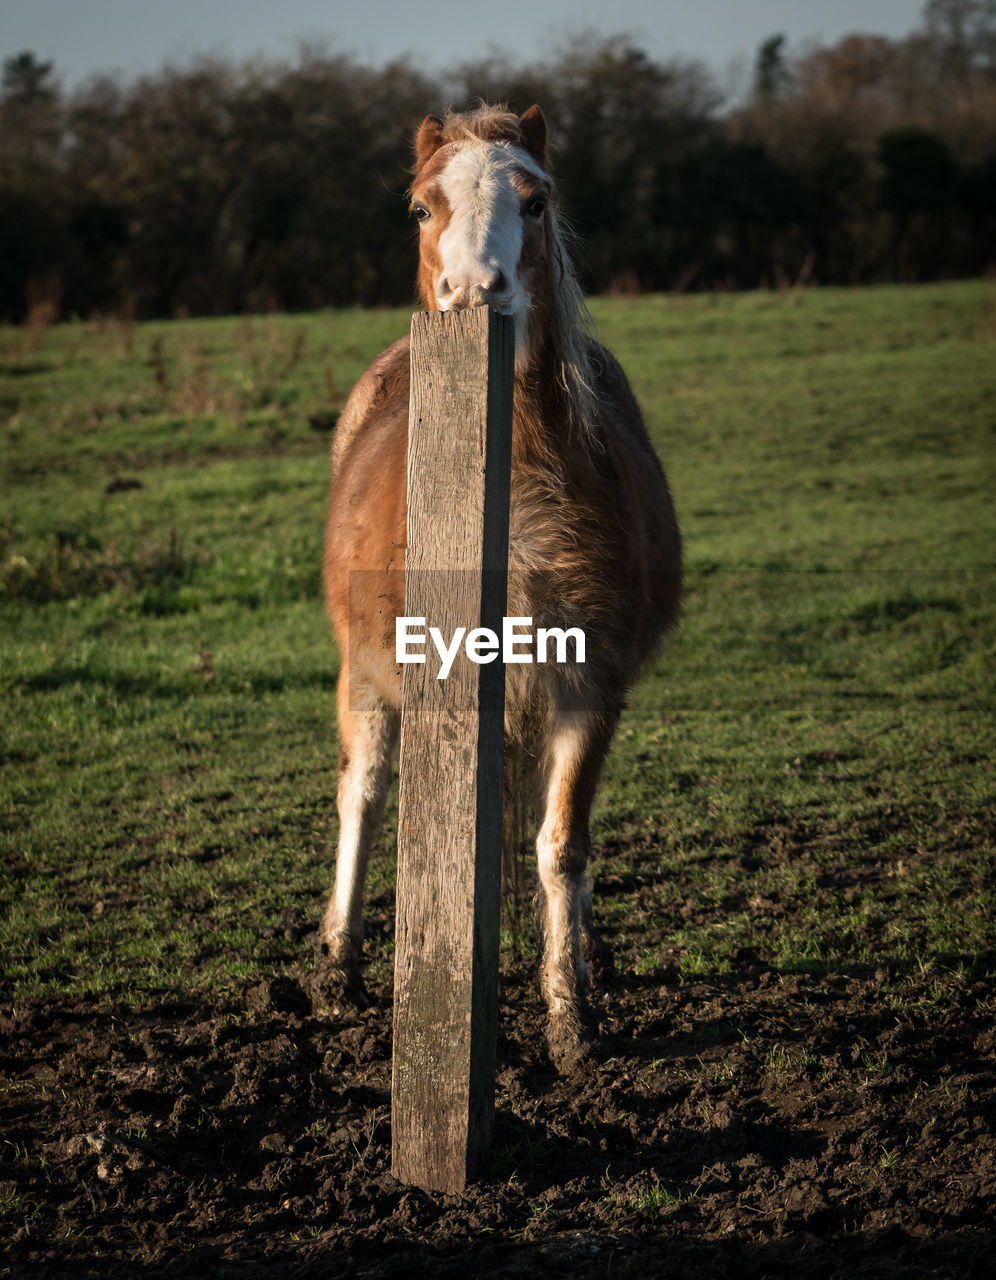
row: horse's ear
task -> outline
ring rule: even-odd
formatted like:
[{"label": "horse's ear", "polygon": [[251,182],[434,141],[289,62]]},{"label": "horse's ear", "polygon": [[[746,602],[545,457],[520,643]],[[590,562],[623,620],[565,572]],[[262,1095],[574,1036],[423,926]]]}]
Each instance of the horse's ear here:
[{"label": "horse's ear", "polygon": [[542,168],[546,168],[547,130],[546,120],[539,106],[534,104],[520,117],[519,125],[522,136],[524,147]]},{"label": "horse's ear", "polygon": [[439,118],[433,115],[428,115],[423,121],[417,132],[415,139],[415,171],[417,174],[443,143],[443,123]]}]

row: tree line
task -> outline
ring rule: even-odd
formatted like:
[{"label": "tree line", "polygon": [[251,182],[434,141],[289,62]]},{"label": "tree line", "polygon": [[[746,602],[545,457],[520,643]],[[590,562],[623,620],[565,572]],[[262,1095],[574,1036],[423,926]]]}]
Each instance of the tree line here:
[{"label": "tree line", "polygon": [[116,311],[151,316],[400,303],[413,297],[414,235],[408,233],[405,195],[411,131],[426,113],[480,99],[506,101],[517,111],[539,101],[550,120],[562,205],[580,235],[582,280],[589,292],[771,287],[799,282],[840,283],[926,279],[986,273],[996,263],[996,0],[927,0],[918,29],[902,40],[858,34],[793,56],[780,35],[764,40],[757,52],[750,89],[731,104],[706,66],[686,60],[655,61],[627,38],[578,38],[547,60],[521,64],[492,55],[440,78],[402,59],[377,68],[304,48],[294,63],[203,61],[127,81],[98,76],[66,92],[54,67],[28,51],[5,58],[0,89],[0,319],[21,320],[36,307],[61,315]]}]

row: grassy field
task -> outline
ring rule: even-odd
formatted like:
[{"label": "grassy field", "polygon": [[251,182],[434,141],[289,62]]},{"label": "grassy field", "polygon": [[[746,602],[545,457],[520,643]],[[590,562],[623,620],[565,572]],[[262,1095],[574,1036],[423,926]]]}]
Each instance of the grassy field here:
[{"label": "grassy field", "polygon": [[996,1211],[994,1115],[994,439],[996,424],[996,295],[992,281],[919,288],[596,301],[597,328],[630,373],[673,486],[685,538],[687,577],[683,622],[629,701],[595,811],[594,906],[615,965],[596,969],[592,1008],[600,1032],[590,1060],[559,1079],[547,1061],[528,925],[504,935],[496,1141],[486,1172],[459,1197],[418,1193],[390,1177],[393,804],[372,871],[365,956],[371,1007],[336,1020],[315,1015],[307,996],[313,930],[331,881],[336,830],[334,695],[338,658],[323,617],[319,577],[329,438],[347,390],[374,353],[407,328],[405,311],[0,331],[4,506],[0,558],[0,1276],[200,1277],[431,1277],[571,1275],[580,1280],[773,1276],[988,1277]]},{"label": "grassy field", "polygon": [[[596,883],[628,875],[645,924],[631,923],[632,894],[605,907],[620,966],[701,975],[723,973],[747,953],[786,973],[879,968],[964,976],[992,969],[993,469],[996,404],[996,295],[990,282],[898,289],[596,301],[597,331],[629,370],[671,481],[686,541],[687,587],[682,626],[631,698],[596,811]],[[404,310],[140,324],[74,323],[38,332],[0,330],[4,510],[0,559],[2,714],[0,937],[2,1001],[101,994],[129,1003],[199,986],[221,991],[246,978],[308,963],[306,933],[330,884],[334,843],[334,689],[338,660],[322,614],[319,573],[329,433],[349,387],[375,352],[407,328]],[[390,910],[392,841],[389,831],[372,875],[373,900]],[[376,932],[369,945],[374,971],[390,966],[391,936]],[[686,901],[695,898],[676,932],[657,927]]]}]

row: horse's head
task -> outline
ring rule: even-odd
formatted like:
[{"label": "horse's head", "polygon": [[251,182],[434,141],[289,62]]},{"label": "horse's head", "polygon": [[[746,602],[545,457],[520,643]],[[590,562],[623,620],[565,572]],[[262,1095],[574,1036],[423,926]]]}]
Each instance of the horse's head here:
[{"label": "horse's head", "polygon": [[448,118],[445,123],[434,116],[426,117],[415,138],[416,163],[410,207],[420,226],[419,288],[425,307],[431,310],[456,310],[485,304],[516,317],[517,360],[526,361],[530,347],[530,312],[537,307],[549,268],[547,206],[552,184],[546,169],[546,123],[538,106],[533,106],[520,118],[494,108]]}]

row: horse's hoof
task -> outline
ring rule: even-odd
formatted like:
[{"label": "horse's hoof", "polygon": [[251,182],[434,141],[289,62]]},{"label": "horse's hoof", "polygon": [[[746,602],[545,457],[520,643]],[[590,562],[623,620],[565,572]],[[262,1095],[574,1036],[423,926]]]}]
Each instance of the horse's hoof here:
[{"label": "horse's hoof", "polygon": [[320,963],[316,967],[308,983],[313,1013],[317,1016],[340,1019],[354,1017],[370,1004],[362,979],[357,971]]},{"label": "horse's hoof", "polygon": [[548,1025],[546,1038],[550,1061],[559,1075],[570,1076],[585,1064],[590,1056],[592,1047],[592,1039],[587,1029],[573,1019],[565,1022],[552,1022]]}]

